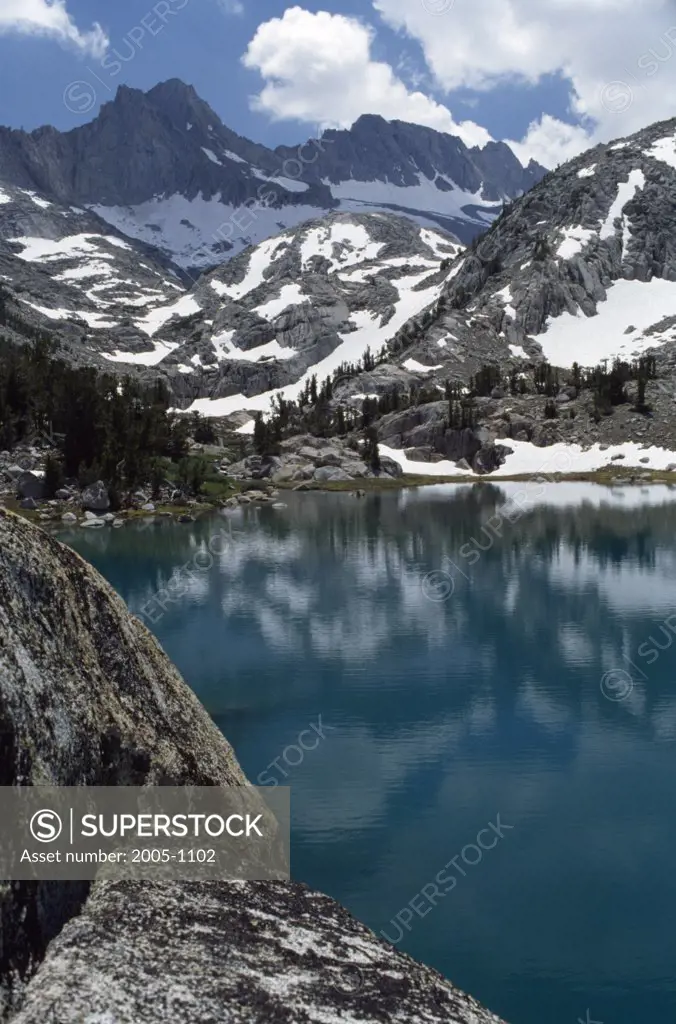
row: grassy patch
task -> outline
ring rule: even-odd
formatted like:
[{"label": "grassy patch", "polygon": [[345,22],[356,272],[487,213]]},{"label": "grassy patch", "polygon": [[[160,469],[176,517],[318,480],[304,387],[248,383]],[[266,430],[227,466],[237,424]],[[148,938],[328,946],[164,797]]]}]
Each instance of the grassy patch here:
[{"label": "grassy patch", "polygon": [[230,497],[241,490],[236,482],[229,478],[215,474],[208,478],[203,485],[201,492],[204,497],[211,500],[221,500]]}]

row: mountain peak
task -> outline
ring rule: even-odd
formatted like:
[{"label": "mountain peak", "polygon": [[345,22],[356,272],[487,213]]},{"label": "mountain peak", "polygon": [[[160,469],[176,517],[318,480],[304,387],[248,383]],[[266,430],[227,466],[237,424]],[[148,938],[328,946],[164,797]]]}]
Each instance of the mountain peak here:
[{"label": "mountain peak", "polygon": [[172,78],[159,83],[150,89],[146,94],[150,98],[164,98],[185,97],[202,102],[193,85],[185,82],[178,78]]},{"label": "mountain peak", "polygon": [[206,102],[201,99],[193,86],[177,78],[172,78],[155,86],[146,92],[124,85],[120,85],[113,101],[103,106],[101,112],[107,114],[134,109],[152,110],[169,119],[177,128],[184,130],[188,123],[196,124],[206,129],[217,126],[222,127],[222,123],[219,117]]},{"label": "mountain peak", "polygon": [[378,114],[367,113],[359,116],[352,125],[350,131],[357,132],[361,132],[367,130],[379,129],[388,125],[389,122],[382,116]]},{"label": "mountain peak", "polygon": [[521,195],[539,177],[537,170],[524,170],[506,144],[494,143],[484,151],[470,151],[456,136],[368,112],[357,119],[351,129],[332,130],[302,146],[278,147],[273,151],[232,132],[192,85],[173,77],[145,91],[122,84],[93,121],[64,133],[48,128],[32,135],[0,129],[0,179],[66,205],[87,206],[121,232],[159,249],[184,269],[213,265],[278,232],[336,209],[403,212],[424,225],[436,224],[465,243],[485,229],[503,201]]}]

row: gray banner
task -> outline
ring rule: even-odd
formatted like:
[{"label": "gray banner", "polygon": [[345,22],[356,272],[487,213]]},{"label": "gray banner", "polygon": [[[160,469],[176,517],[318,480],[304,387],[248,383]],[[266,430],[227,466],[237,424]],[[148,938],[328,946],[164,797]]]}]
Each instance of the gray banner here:
[{"label": "gray banner", "polygon": [[95,878],[171,880],[287,880],[290,876],[290,789],[283,787],[0,787],[0,880],[91,880]]}]

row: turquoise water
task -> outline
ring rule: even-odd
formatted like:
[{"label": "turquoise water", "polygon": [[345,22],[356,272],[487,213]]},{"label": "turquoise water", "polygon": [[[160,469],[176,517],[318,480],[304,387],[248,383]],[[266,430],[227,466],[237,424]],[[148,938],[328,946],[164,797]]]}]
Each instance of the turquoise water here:
[{"label": "turquoise water", "polygon": [[676,910],[674,786],[676,723],[675,635],[676,625],[676,494],[665,487],[614,491],[588,485],[506,485],[477,488],[442,486],[360,499],[340,494],[288,494],[285,509],[253,508],[188,526],[158,521],[112,530],[61,534],[102,571],[136,613],[141,613],[232,743],[250,780],[293,787],[293,876],[332,894],[372,927],[470,992],[512,1024],[575,1024],[576,1020],[624,1024],[672,1019],[676,1002],[672,934]]}]

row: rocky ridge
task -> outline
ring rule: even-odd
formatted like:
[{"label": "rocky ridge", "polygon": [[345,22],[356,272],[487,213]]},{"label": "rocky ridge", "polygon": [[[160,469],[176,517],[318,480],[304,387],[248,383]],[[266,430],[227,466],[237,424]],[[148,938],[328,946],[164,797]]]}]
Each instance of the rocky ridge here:
[{"label": "rocky ridge", "polygon": [[[32,327],[55,333],[71,361],[113,368],[124,352],[133,364],[135,349],[155,349],[149,338],[175,313],[187,312],[185,276],[150,246],[124,236],[90,211],[56,202],[28,189],[4,184],[0,185],[0,289],[11,310]],[[160,347],[156,359],[170,350]]]},{"label": "rocky ridge", "polygon": [[676,120],[654,125],[623,141],[599,146],[548,175],[525,196],[508,207],[486,235],[455,263],[440,294],[433,321],[409,349],[414,358],[435,355],[444,372],[455,371],[465,376],[492,359],[518,367],[529,361],[545,358],[554,365],[570,368],[575,360],[584,367],[617,356],[628,358],[650,350],[672,362],[670,346],[676,335],[672,320],[676,313],[676,248],[673,240],[676,212]]},{"label": "rocky ridge", "polygon": [[[358,1023],[425,1021],[449,1024],[500,1024],[499,1020],[434,972],[382,942],[332,900],[295,883],[99,883],[91,887],[61,883],[5,883],[0,889],[2,1017],[24,1024],[37,1024],[51,1017],[68,1024],[95,1017],[123,1024],[202,1024],[203,1020],[321,1022],[342,1016]],[[243,785],[246,781],[231,749],[149,633],[97,573],[68,548],[10,514],[0,511],[0,766],[3,784],[120,785],[158,783]]]},{"label": "rocky ridge", "polygon": [[[161,334],[162,341],[173,349],[158,365],[183,408],[199,396],[192,408],[222,415],[238,411],[269,410],[276,392],[287,398],[294,398],[313,374],[321,380],[339,370],[342,364],[360,360],[369,346],[374,355],[410,316],[435,300],[442,277],[441,263],[452,260],[462,248],[441,232],[419,227],[406,218],[389,214],[336,214],[284,233],[252,249],[200,279],[189,296],[197,312],[186,321],[169,322]],[[411,377],[403,369],[402,379]]]},{"label": "rocky ridge", "polygon": [[87,206],[127,235],[156,246],[185,269],[210,267],[283,230],[337,209],[401,209],[425,224],[459,233],[466,242],[491,222],[503,200],[522,194],[545,170],[533,164],[525,170],[505,144],[491,143],[483,149],[467,149],[459,139],[422,127],[370,117],[360,118],[350,131],[331,134],[272,151],[232,132],[190,86],[174,78],[146,92],[123,86],[92,122],[64,134],[48,126],[29,133],[0,128],[0,181],[34,191],[67,205]]}]

